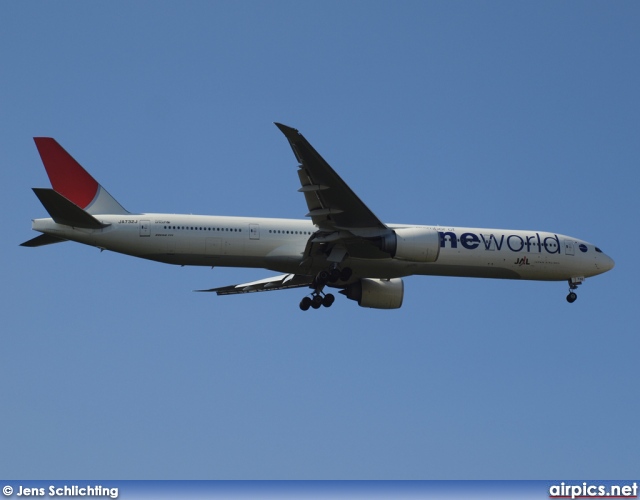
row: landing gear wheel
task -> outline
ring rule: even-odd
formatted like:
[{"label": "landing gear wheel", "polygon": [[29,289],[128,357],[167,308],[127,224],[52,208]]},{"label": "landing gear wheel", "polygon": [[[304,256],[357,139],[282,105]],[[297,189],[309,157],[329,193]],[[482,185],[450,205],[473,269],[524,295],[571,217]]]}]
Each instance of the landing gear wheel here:
[{"label": "landing gear wheel", "polygon": [[571,303],[575,302],[577,298],[577,294],[573,291],[578,288],[578,286],[584,282],[584,277],[573,277],[568,280],[569,286],[569,293],[566,298],[567,302]]},{"label": "landing gear wheel", "polygon": [[322,305],[327,308],[331,306],[335,300],[335,298],[333,294],[328,294],[326,295],[325,295],[322,301]]},{"label": "landing gear wheel", "polygon": [[326,285],[330,278],[330,275],[328,271],[321,271],[317,274],[316,279],[316,284],[320,287],[324,287],[322,286]]},{"label": "landing gear wheel", "polygon": [[301,301],[299,305],[300,309],[304,311],[306,311],[311,307],[312,303],[312,302],[311,298],[308,297],[304,297]]},{"label": "landing gear wheel", "polygon": [[340,279],[343,281],[348,281],[352,274],[352,269],[348,267],[345,267],[340,273]]},{"label": "landing gear wheel", "polygon": [[340,278],[341,276],[341,272],[339,269],[335,268],[329,272],[329,283],[333,283],[337,282]]},{"label": "landing gear wheel", "polygon": [[317,309],[321,307],[323,302],[323,298],[319,295],[315,295],[311,301],[311,307],[314,307],[312,308]]}]

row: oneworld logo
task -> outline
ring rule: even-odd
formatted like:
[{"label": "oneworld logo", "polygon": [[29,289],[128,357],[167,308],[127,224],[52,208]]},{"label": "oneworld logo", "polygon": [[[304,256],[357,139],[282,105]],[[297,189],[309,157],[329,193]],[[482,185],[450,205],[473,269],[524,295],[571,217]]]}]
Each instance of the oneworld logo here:
[{"label": "oneworld logo", "polygon": [[[449,247],[453,249],[458,248],[458,243],[464,248],[470,250],[474,250],[478,248],[483,248],[486,250],[502,250],[502,248],[507,248],[513,252],[520,252],[524,250],[528,252],[533,252],[555,254],[561,254],[560,242],[557,235],[543,237],[538,233],[531,235],[523,236],[514,234],[510,235],[478,234],[468,232],[464,233],[459,236],[453,231],[439,231],[440,243],[441,248]],[[528,261],[521,264],[522,265],[528,265]]]}]

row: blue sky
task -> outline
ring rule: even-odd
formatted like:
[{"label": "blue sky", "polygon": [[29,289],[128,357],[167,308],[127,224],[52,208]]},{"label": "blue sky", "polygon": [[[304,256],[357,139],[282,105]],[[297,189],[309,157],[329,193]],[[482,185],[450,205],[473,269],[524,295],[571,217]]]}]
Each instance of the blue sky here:
[{"label": "blue sky", "polygon": [[[4,478],[203,479],[455,479],[620,478],[636,476],[640,461],[638,352],[638,210],[640,6],[634,2],[136,2],[9,2],[0,6],[0,162],[1,207],[4,219],[2,286],[0,473]],[[306,211],[291,150],[273,121],[297,127],[380,218],[386,222],[548,230],[596,243],[617,262],[614,271],[586,281],[574,305],[565,302],[567,284],[424,277],[406,278],[404,307],[396,311],[367,310],[340,296],[330,310],[299,312],[300,290],[224,298],[190,291],[267,277],[269,271],[172,267],[68,243],[33,249],[17,246],[31,237],[30,219],[47,215],[29,188],[49,185],[31,137],[52,135],[130,211],[303,218]]]}]

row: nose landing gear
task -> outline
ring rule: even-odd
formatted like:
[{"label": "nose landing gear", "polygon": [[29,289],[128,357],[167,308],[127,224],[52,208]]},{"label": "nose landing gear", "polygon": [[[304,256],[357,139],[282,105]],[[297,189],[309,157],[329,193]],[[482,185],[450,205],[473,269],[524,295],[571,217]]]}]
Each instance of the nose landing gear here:
[{"label": "nose landing gear", "polygon": [[571,278],[568,280],[570,291],[566,298],[567,302],[572,303],[577,300],[577,294],[573,291],[577,289],[580,284],[582,284],[585,278],[583,277],[578,277],[576,278]]}]

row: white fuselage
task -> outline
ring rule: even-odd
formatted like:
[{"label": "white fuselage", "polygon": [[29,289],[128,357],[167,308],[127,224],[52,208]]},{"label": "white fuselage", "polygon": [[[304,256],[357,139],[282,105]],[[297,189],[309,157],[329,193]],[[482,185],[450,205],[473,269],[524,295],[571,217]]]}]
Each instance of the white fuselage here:
[{"label": "white fuselage", "polygon": [[[299,273],[306,242],[317,229],[309,220],[187,215],[171,214],[129,214],[124,215],[94,215],[99,220],[110,225],[102,229],[81,229],[55,223],[52,219],[37,219],[33,221],[33,230],[120,253],[171,264],[184,265],[263,268],[285,273]],[[533,231],[388,224],[388,228],[423,227],[437,231],[440,235],[440,251],[436,262],[422,263],[389,258],[381,259],[359,259],[347,257],[343,264],[353,269],[354,274],[374,278],[393,278],[414,275],[432,275],[556,281],[579,277],[589,277],[605,272],[613,267],[613,260],[591,244],[575,238],[555,233]],[[326,267],[326,263],[318,263],[318,269],[312,264],[304,269],[305,273],[314,273]]]}]

